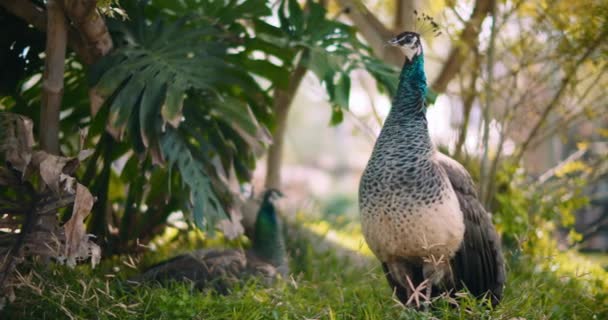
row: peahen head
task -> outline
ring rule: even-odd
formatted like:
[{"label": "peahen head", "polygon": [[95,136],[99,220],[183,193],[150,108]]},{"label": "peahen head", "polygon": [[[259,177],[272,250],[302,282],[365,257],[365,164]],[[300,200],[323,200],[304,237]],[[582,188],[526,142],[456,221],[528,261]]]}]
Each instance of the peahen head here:
[{"label": "peahen head", "polygon": [[427,93],[427,88],[426,75],[424,69],[424,57],[420,34],[415,32],[407,31],[401,33],[387,42],[391,45],[397,47],[402,50],[405,56],[405,62],[400,74],[399,83],[396,94],[393,100],[393,105],[398,112],[399,118],[407,114],[416,115],[426,110],[424,100]]},{"label": "peahen head", "polygon": [[422,42],[421,44],[420,34],[415,32],[407,31],[396,36],[387,42],[391,45],[400,48],[406,57],[407,61],[405,62],[412,62],[417,57],[423,55]]},{"label": "peahen head", "polygon": [[261,205],[256,219],[253,243],[253,249],[258,256],[268,261],[276,266],[284,262],[285,252],[285,248],[282,231],[282,227],[276,207],[276,201],[284,195],[279,190],[273,189],[268,189],[263,193]]}]

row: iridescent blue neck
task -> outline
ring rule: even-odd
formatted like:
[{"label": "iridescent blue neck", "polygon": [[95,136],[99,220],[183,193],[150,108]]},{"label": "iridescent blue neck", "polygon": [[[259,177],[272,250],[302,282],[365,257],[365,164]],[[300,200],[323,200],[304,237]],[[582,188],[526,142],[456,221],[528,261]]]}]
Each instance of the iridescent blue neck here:
[{"label": "iridescent blue neck", "polygon": [[281,265],[284,261],[285,254],[285,246],[282,232],[281,223],[278,219],[276,210],[272,204],[266,199],[265,199],[262,204],[257,217],[255,226],[255,230],[252,249],[259,257],[264,259],[275,266]]},{"label": "iridescent blue neck", "polygon": [[406,119],[416,119],[425,118],[426,107],[424,101],[427,91],[427,86],[426,77],[424,69],[424,62],[423,53],[414,57],[412,61],[406,60],[402,69],[400,76],[398,88],[395,96],[393,100],[393,105],[390,116],[397,117],[402,120]]},{"label": "iridescent blue neck", "polygon": [[384,124],[379,140],[398,141],[403,138],[408,145],[415,146],[410,152],[419,154],[427,152],[431,153],[434,149],[428,130],[428,125],[426,117],[426,107],[425,100],[427,88],[423,57],[422,54],[414,58],[413,61],[406,61],[402,70],[398,87],[397,92],[393,100],[393,105],[389,114]]}]

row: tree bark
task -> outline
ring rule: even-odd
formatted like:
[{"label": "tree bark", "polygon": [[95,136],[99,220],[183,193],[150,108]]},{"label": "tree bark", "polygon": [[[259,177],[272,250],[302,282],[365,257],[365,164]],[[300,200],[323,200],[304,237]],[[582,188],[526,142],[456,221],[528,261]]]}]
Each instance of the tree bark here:
[{"label": "tree bark", "polygon": [[273,135],[273,142],[268,151],[266,170],[265,188],[274,188],[279,189],[281,186],[281,178],[282,158],[284,146],[284,138],[286,129],[289,110],[296,92],[307,70],[303,65],[299,64],[295,69],[289,80],[289,85],[287,89],[283,90],[276,88],[274,94],[274,101],[273,108],[275,113],[276,125]]},{"label": "tree bark", "polygon": [[45,65],[43,79],[42,108],[40,122],[40,141],[42,149],[50,153],[59,155],[59,117],[64,85],[64,75],[65,57],[67,42],[67,23],[62,9],[57,0],[48,0],[47,5],[48,18],[47,21],[47,35],[45,55]]},{"label": "tree bark", "polygon": [[81,38],[88,54],[82,57],[86,64],[91,64],[109,52],[113,48],[113,43],[103,18],[96,9],[97,0],[63,0],[65,11],[67,15],[73,23]]}]

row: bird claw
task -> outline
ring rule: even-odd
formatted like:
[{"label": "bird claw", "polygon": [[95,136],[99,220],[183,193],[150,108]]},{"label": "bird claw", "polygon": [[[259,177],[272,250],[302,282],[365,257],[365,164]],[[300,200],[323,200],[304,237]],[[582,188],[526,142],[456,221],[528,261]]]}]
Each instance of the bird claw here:
[{"label": "bird claw", "polygon": [[[429,280],[427,279],[422,282],[416,287],[414,285],[411,280],[409,276],[405,276],[408,283],[409,288],[411,292],[405,306],[408,306],[415,302],[417,308],[421,306],[420,299],[422,298],[423,302],[427,302],[430,301],[430,291]],[[426,289],[427,293],[422,292]]]}]

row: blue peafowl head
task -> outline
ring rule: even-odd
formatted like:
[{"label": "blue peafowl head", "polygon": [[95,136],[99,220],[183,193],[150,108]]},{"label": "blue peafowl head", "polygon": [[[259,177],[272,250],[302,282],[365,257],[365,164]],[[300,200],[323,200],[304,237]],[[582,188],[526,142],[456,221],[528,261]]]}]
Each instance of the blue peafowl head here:
[{"label": "blue peafowl head", "polygon": [[275,205],[275,202],[284,196],[282,192],[277,189],[271,188],[268,189],[264,191],[262,198],[262,203],[269,203]]},{"label": "blue peafowl head", "polygon": [[422,55],[423,51],[420,36],[421,35],[415,32],[407,31],[396,36],[388,41],[389,44],[400,48],[410,63],[416,56]]}]

